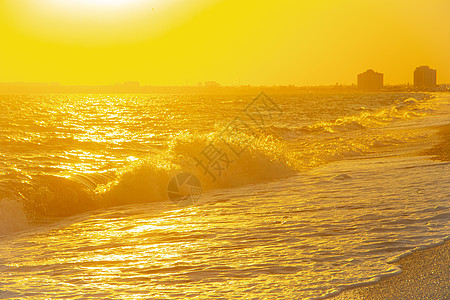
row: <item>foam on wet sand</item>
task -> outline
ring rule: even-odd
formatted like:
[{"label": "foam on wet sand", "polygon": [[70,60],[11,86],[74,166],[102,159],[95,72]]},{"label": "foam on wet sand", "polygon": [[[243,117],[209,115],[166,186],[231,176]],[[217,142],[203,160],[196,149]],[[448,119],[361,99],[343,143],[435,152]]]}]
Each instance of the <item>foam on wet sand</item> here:
[{"label": "foam on wet sand", "polygon": [[[450,299],[450,239],[447,242],[439,246],[423,250],[415,251],[410,255],[398,260],[395,264],[400,266],[402,273],[392,276],[382,278],[380,281],[372,285],[360,287],[344,291],[332,299],[421,299]],[[439,127],[439,133],[440,141],[435,145],[422,154],[433,156],[432,159],[443,161],[450,161],[450,124]]]},{"label": "foam on wet sand", "polygon": [[450,240],[439,246],[419,251],[415,251],[411,254],[394,263],[400,266],[402,273],[392,276],[382,278],[380,281],[372,285],[355,288],[356,289],[346,290],[333,299],[339,300],[342,299],[405,299],[450,299]]}]

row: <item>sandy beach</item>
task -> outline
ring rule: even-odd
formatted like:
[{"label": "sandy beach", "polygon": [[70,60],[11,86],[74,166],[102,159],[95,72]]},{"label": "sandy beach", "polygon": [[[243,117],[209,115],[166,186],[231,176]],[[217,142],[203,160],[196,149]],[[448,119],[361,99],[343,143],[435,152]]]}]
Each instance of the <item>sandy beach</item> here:
[{"label": "sandy beach", "polygon": [[418,251],[414,251],[411,255],[405,257],[394,263],[402,268],[402,273],[392,276],[383,278],[378,282],[372,285],[360,287],[354,289],[346,290],[332,299],[425,299],[450,299],[450,241],[441,245],[427,249]]}]

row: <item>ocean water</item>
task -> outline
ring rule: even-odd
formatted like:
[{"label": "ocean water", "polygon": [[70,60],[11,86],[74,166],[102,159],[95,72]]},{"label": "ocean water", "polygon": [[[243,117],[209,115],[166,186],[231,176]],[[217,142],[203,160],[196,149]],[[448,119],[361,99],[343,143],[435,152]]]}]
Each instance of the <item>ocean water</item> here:
[{"label": "ocean water", "polygon": [[[450,94],[361,93],[355,94],[306,93],[298,95],[243,96],[133,95],[0,96],[0,298],[157,299],[172,298],[315,299],[332,296],[345,288],[372,281],[400,271],[392,262],[415,249],[442,243],[450,234],[450,162],[435,159],[427,150],[441,141],[440,131],[450,123]],[[170,181],[181,173],[191,174],[201,182],[201,191],[187,197],[182,202],[169,200]]]}]

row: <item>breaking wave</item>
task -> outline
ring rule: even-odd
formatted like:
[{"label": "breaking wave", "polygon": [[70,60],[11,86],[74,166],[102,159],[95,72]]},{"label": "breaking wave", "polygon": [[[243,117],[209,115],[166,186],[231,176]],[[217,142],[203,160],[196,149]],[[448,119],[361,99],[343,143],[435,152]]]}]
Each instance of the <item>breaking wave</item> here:
[{"label": "breaking wave", "polygon": [[344,116],[331,121],[321,121],[313,124],[296,127],[278,126],[272,126],[272,130],[280,132],[283,137],[294,138],[300,134],[339,133],[366,129],[371,128],[376,128],[398,120],[406,120],[424,116],[435,109],[435,104],[427,98],[420,100],[412,98],[408,98],[401,101],[398,101],[391,106],[377,110],[373,110],[362,107],[358,110],[362,111],[356,115]]},{"label": "breaking wave", "polygon": [[[217,133],[206,135],[194,135],[185,133],[177,135],[173,140],[168,150],[121,169],[114,174],[101,175],[97,174],[76,175],[69,178],[47,175],[34,176],[25,182],[18,177],[16,183],[11,185],[9,192],[17,195],[16,200],[2,199],[0,203],[1,220],[0,227],[0,234],[22,230],[27,224],[27,220],[31,223],[45,219],[59,217],[65,217],[96,209],[120,205],[157,202],[167,200],[167,188],[170,178],[178,172],[189,172],[197,176],[201,181],[204,190],[242,185],[289,176],[295,173],[295,165],[286,155],[284,143],[268,136],[261,137],[241,136],[234,139],[228,139],[225,144]],[[201,160],[201,151],[212,146],[227,155],[229,160],[222,171],[211,169],[209,173],[205,173],[205,169],[197,165],[195,158]],[[253,140],[239,156],[226,149],[226,145],[237,148],[242,146],[242,139]]]},{"label": "breaking wave", "polygon": [[[73,175],[67,178],[50,175],[30,176],[13,175],[17,177],[15,183],[8,186],[8,196],[0,196],[0,235],[25,229],[31,224],[44,219],[65,217],[92,210],[121,205],[166,201],[168,181],[178,172],[189,172],[198,177],[204,190],[237,186],[267,181],[290,176],[302,170],[332,161],[373,152],[378,148],[412,141],[417,138],[414,134],[396,133],[376,133],[357,135],[341,135],[332,139],[324,138],[322,133],[343,133],[370,128],[376,128],[395,120],[403,120],[425,115],[432,107],[429,102],[406,99],[391,106],[377,111],[363,109],[358,115],[342,117],[333,121],[321,122],[306,126],[286,128],[272,126],[271,130],[275,135],[260,134],[254,135],[244,133],[223,137],[219,129],[207,134],[194,134],[187,132],[182,132],[172,137],[168,149],[131,164],[114,172],[106,173]],[[209,164],[209,169],[205,168],[211,155],[218,155],[214,165]],[[295,143],[290,139],[292,135],[296,138]]]}]

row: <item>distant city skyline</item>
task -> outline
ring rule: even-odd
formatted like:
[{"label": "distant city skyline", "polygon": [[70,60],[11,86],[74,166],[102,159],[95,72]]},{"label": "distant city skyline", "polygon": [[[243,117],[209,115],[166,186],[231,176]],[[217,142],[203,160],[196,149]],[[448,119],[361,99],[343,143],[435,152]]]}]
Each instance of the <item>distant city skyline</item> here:
[{"label": "distant city skyline", "polygon": [[[287,86],[291,85],[293,86],[306,87],[338,85],[358,85],[358,80],[353,73],[353,81],[348,82],[344,82],[337,80],[333,80],[329,83],[315,84],[304,84],[282,83],[268,83],[264,84],[260,83],[253,84],[239,81],[226,84],[217,80],[201,80],[197,81],[193,80],[191,81],[187,80],[172,84],[166,84],[164,83],[160,84],[136,80],[117,80],[109,82],[97,83],[69,82],[69,83],[57,80],[53,81],[0,81],[0,84],[19,84],[17,83],[26,84],[50,84],[65,85],[69,86],[73,85],[86,86],[102,86],[124,84],[137,84],[143,86],[207,86],[211,87],[226,86]],[[403,82],[397,82],[393,83],[385,80],[384,78],[389,78],[389,74],[385,72],[380,72],[383,76],[383,85],[415,85],[415,81],[416,79],[414,73],[420,67],[411,68],[409,79]],[[440,75],[437,80],[435,80],[436,85],[445,85],[450,84],[450,80],[445,82],[440,80]],[[365,72],[372,70],[373,72],[374,68],[368,68]],[[361,75],[361,67],[357,75]],[[443,73],[446,73],[446,70],[450,68],[446,68]],[[436,68],[431,70],[436,71]],[[423,65],[422,66],[428,67],[429,66]]]},{"label": "distant city skyline", "polygon": [[216,81],[223,85],[289,85],[310,86],[355,83],[355,75],[370,68],[385,73],[384,84],[413,83],[412,73],[417,66],[428,65],[439,70],[438,83],[450,83],[450,41],[446,34],[450,24],[450,2],[439,0],[421,1],[417,0],[381,1],[290,1],[286,0],[257,2],[232,0],[166,1],[130,1],[129,4],[104,6],[88,5],[88,1],[66,1],[31,0],[27,1],[1,1],[0,6],[0,33],[2,37],[0,52],[0,82],[59,82],[63,84],[103,85],[127,81],[138,81],[144,85],[193,85],[201,81]]},{"label": "distant city skyline", "polygon": [[372,69],[369,69],[364,72],[357,74],[355,82],[348,84],[314,85],[278,85],[274,84],[270,85],[251,85],[245,84],[223,85],[217,81],[211,80],[197,82],[193,84],[185,83],[187,84],[173,85],[159,85],[143,84],[138,81],[132,81],[116,82],[109,84],[98,85],[69,84],[64,85],[59,82],[0,82],[0,86],[32,86],[36,87],[41,86],[51,86],[55,87],[60,86],[89,86],[110,87],[126,89],[137,89],[145,87],[202,87],[209,88],[230,87],[234,87],[253,86],[251,87],[264,86],[270,87],[279,86],[306,87],[314,87],[340,85],[345,86],[356,86],[360,89],[371,90],[379,90],[388,85],[394,86],[409,85],[419,88],[432,88],[441,85],[450,85],[446,83],[437,84],[437,70],[433,69],[428,66],[423,65],[415,68],[414,72],[412,73],[413,83],[407,82],[395,84],[384,84],[384,73],[377,72]]}]

